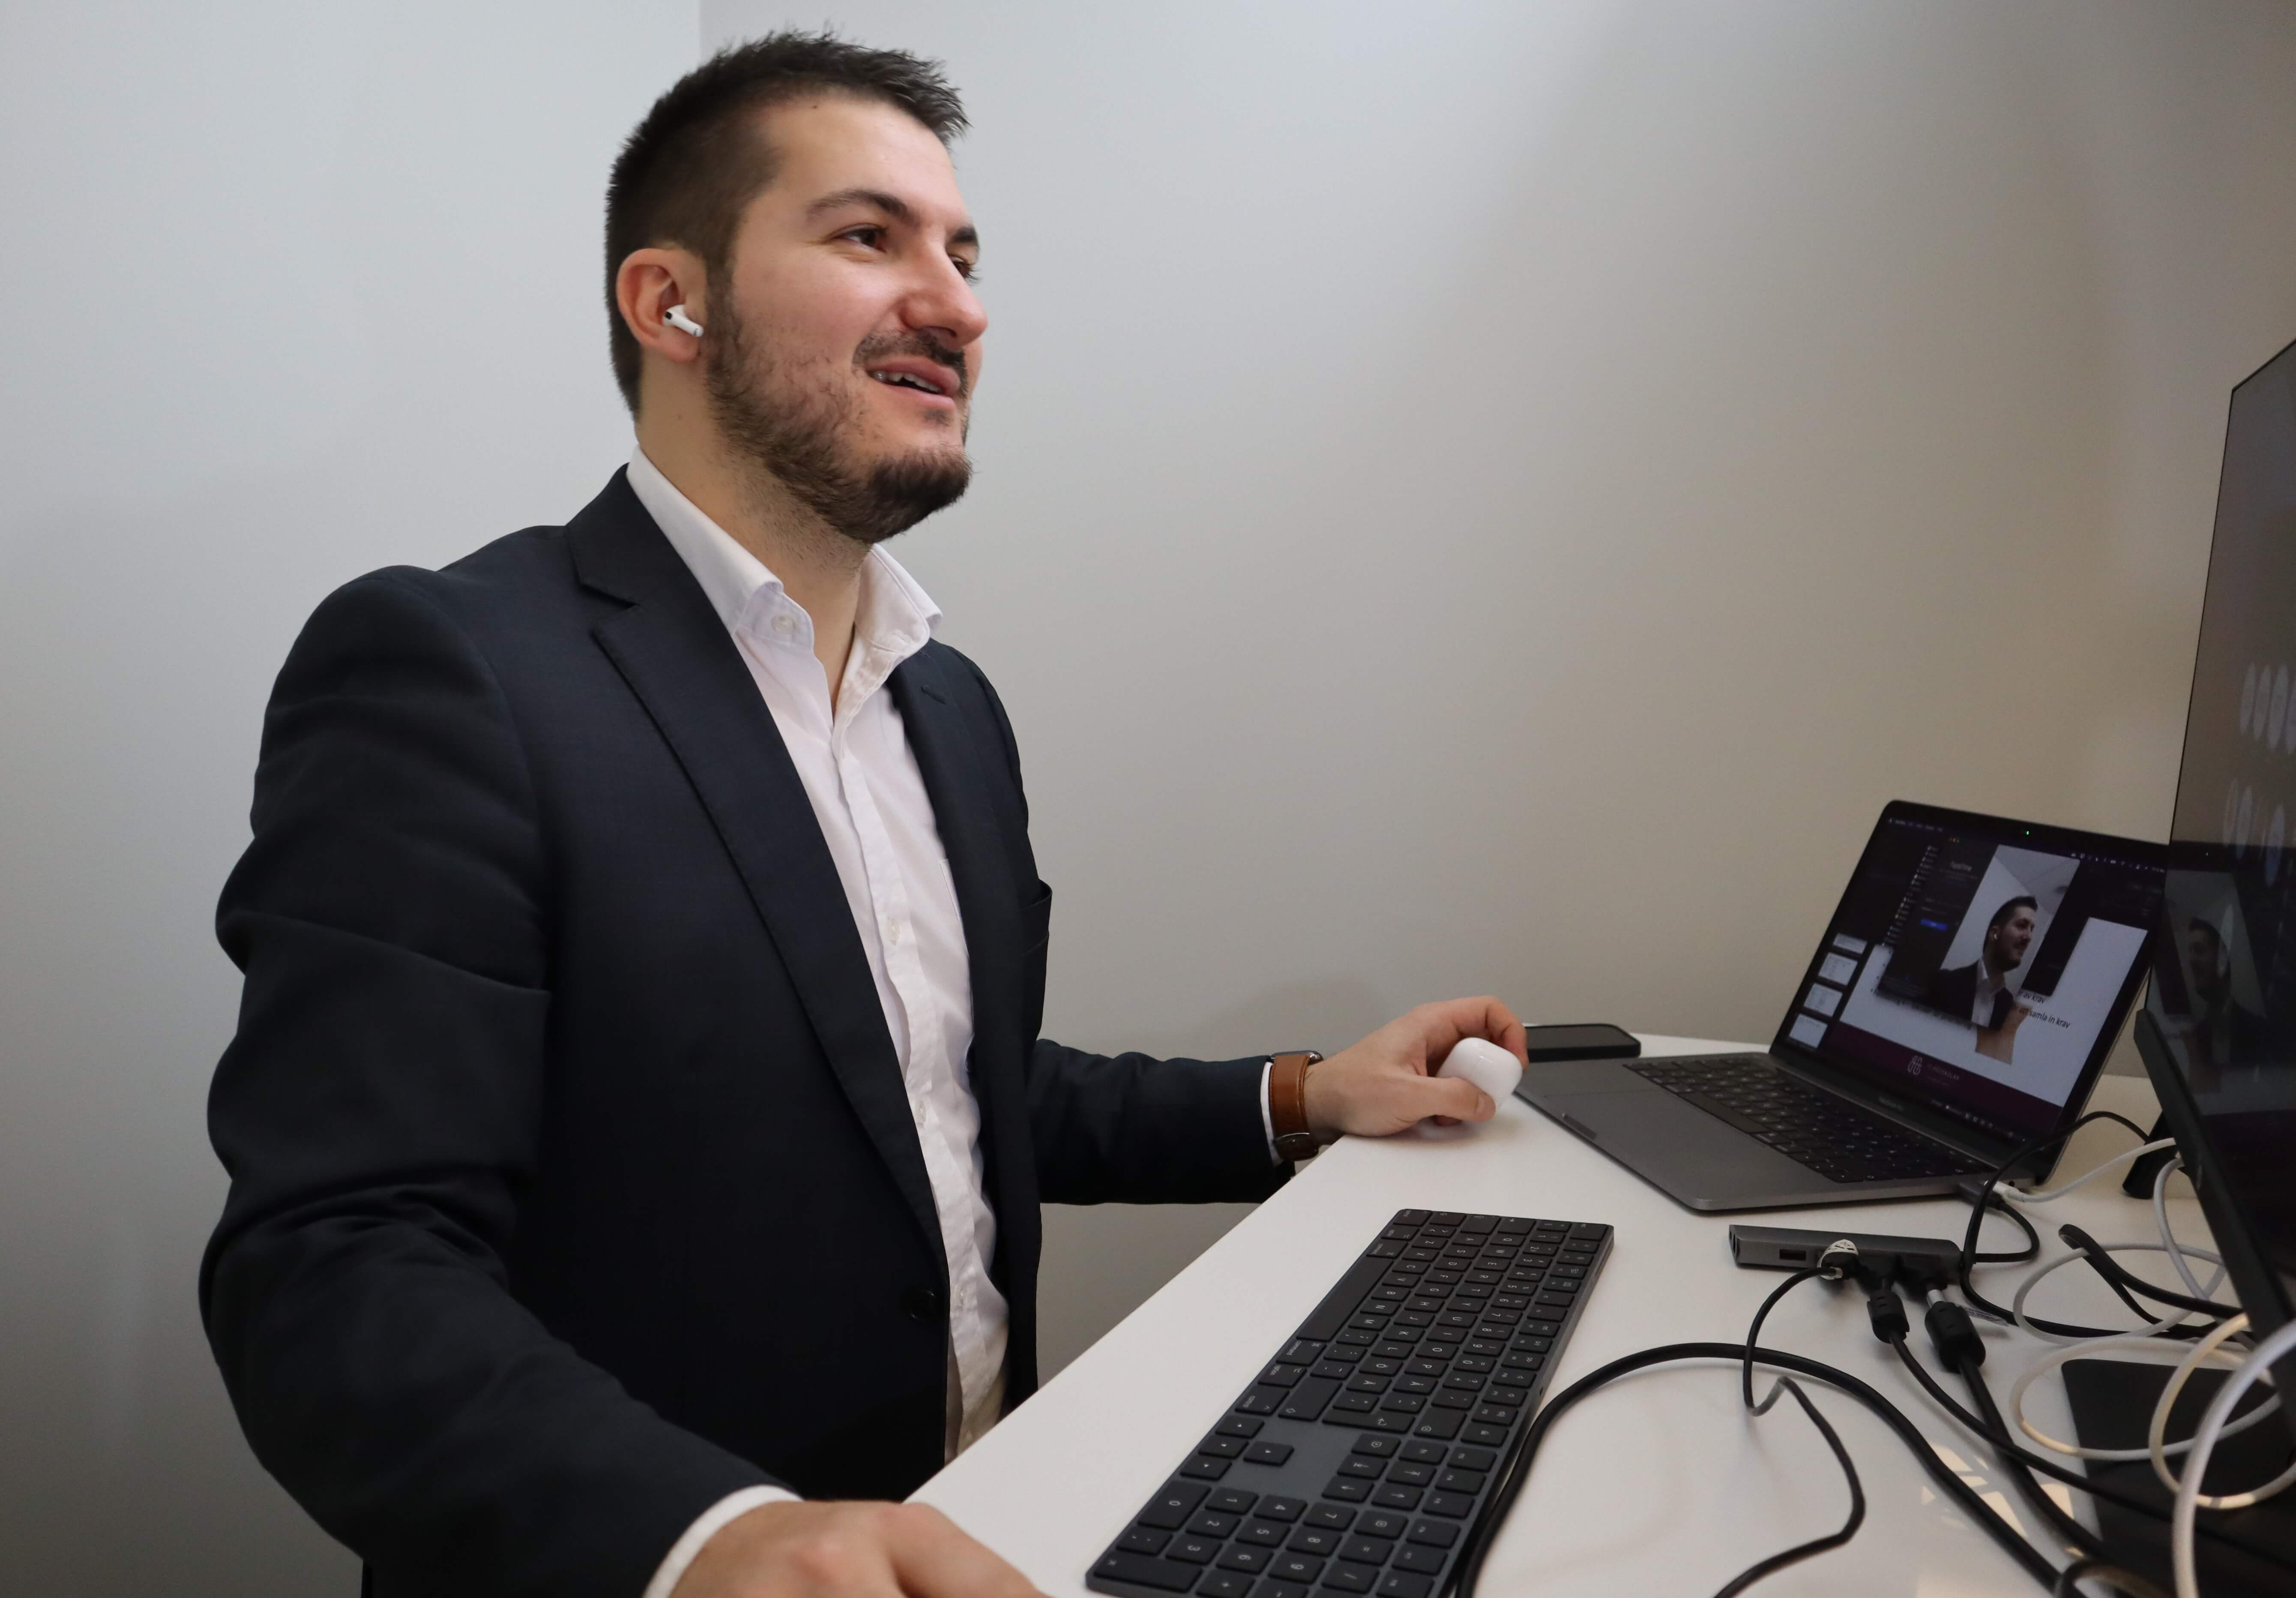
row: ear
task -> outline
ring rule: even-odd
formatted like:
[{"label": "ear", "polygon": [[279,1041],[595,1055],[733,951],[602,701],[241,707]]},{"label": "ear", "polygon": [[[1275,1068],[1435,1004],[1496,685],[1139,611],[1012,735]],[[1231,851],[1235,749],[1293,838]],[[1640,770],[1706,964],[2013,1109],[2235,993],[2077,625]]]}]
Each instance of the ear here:
[{"label": "ear", "polygon": [[683,306],[687,316],[706,327],[709,323],[706,276],[699,258],[684,249],[647,247],[632,252],[621,262],[615,277],[615,302],[625,325],[641,348],[678,365],[691,364],[700,357],[700,339],[672,325],[665,318],[671,307]]}]

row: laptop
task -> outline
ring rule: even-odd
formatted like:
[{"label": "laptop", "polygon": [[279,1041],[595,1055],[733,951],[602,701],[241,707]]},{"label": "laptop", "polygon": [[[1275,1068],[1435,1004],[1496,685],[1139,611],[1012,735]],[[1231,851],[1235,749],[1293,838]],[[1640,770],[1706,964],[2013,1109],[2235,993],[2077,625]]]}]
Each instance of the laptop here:
[{"label": "laptop", "polygon": [[[1714,1212],[1910,1198],[1949,1193],[2077,1118],[2136,1001],[2162,905],[2166,851],[2162,845],[1898,802],[1884,809],[1767,1053],[1530,1065],[1516,1094],[1690,1209]],[[2045,1180],[2061,1149],[2054,1146],[2020,1163],[2010,1180],[2028,1185]]]}]

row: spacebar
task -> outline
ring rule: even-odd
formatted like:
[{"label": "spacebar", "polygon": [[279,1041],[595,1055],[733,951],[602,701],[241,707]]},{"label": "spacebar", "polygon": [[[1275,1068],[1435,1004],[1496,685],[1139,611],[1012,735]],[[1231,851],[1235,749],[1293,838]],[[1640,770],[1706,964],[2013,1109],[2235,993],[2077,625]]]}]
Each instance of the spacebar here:
[{"label": "spacebar", "polygon": [[1740,1113],[1720,1100],[1695,1091],[1683,1091],[1677,1095],[1690,1103],[1727,1123],[1743,1133],[1759,1138],[1770,1132],[1770,1128]]}]

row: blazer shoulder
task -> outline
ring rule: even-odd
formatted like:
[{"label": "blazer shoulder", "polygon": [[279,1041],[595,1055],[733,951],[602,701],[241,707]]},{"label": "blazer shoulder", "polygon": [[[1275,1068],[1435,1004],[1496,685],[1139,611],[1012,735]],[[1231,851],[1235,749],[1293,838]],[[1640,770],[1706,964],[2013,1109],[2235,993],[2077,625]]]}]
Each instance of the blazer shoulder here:
[{"label": "blazer shoulder", "polygon": [[1006,709],[983,670],[965,654],[938,639],[930,640],[914,658],[927,684],[962,713],[986,717],[1000,744],[1017,780],[1020,770],[1017,743]]}]

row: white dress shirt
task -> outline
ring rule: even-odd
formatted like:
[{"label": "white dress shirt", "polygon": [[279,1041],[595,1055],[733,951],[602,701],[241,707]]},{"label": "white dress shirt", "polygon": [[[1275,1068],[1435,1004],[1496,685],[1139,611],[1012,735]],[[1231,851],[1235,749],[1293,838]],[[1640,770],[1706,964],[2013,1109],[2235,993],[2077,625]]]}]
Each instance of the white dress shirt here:
[{"label": "white dress shirt", "polygon": [[[893,1042],[931,1188],[949,1274],[950,1422],[945,1445],[950,1457],[993,1426],[1001,1405],[1009,1306],[988,1276],[996,1221],[985,1196],[979,1110],[967,1080],[972,1025],[968,954],[954,885],[926,788],[886,681],[895,668],[926,645],[939,608],[888,552],[874,548],[864,563],[854,641],[833,710],[825,673],[814,651],[814,622],[772,572],[693,504],[638,449],[628,465],[630,486],[694,576],[735,641],[786,745],[838,871]],[[754,1488],[728,1496],[690,1527],[651,1582],[644,1598],[665,1598],[710,1535],[750,1507],[793,1496],[776,1488]]]},{"label": "white dress shirt", "polygon": [[[853,645],[833,710],[810,618],[769,569],[698,508],[638,449],[627,466],[629,485],[697,581],[739,647],[794,763],[839,874],[900,1064],[931,1188],[950,1278],[948,1410],[945,1456],[952,1459],[995,1424],[1002,1406],[1009,1306],[988,1277],[996,1223],[985,1195],[978,1106],[968,1083],[972,1025],[969,960],[954,884],[929,797],[886,680],[928,641],[939,609],[888,552],[873,548],[864,564]],[[796,1495],[764,1486],[728,1495],[691,1524],[660,1565],[643,1598],[667,1598],[711,1536],[750,1508]],[[1265,1069],[1260,1108],[1271,1160],[1276,1159]]]},{"label": "white dress shirt", "polygon": [[1981,956],[1979,964],[1971,1017],[1976,1026],[1982,1030],[1991,1028],[1996,998],[2008,987],[2005,976],[1994,971]]}]

